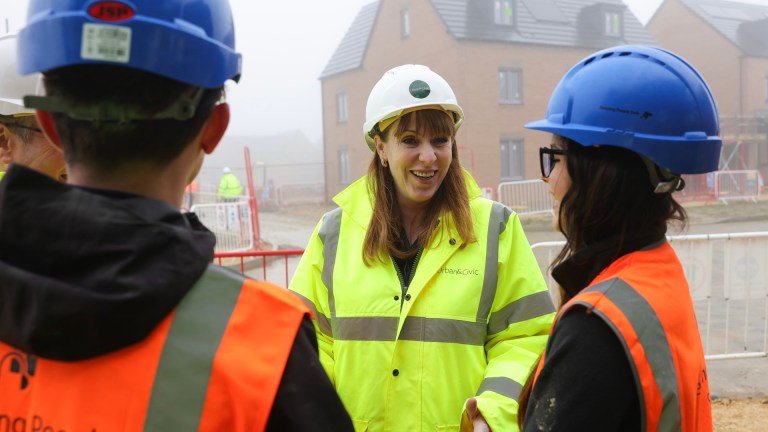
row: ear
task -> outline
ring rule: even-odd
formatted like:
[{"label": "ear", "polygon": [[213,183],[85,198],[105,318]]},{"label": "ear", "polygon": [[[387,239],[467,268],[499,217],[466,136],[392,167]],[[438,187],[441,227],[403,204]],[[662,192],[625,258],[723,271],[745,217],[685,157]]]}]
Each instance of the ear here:
[{"label": "ear", "polygon": [[11,140],[9,136],[10,131],[6,125],[0,123],[0,162],[6,165],[10,164],[13,160],[13,146]]},{"label": "ear", "polygon": [[228,126],[230,118],[230,112],[228,103],[220,103],[214,107],[212,112],[206,121],[201,132],[200,146],[206,154],[211,154],[215,149],[221,140]]},{"label": "ear", "polygon": [[374,136],[375,150],[378,154],[379,157],[381,161],[386,161],[385,153],[383,148],[384,144],[382,140],[381,139],[379,134],[378,134]]},{"label": "ear", "polygon": [[42,129],[45,136],[48,140],[51,143],[60,150],[62,151],[61,140],[50,112],[40,110],[36,110],[36,117],[39,127]]}]

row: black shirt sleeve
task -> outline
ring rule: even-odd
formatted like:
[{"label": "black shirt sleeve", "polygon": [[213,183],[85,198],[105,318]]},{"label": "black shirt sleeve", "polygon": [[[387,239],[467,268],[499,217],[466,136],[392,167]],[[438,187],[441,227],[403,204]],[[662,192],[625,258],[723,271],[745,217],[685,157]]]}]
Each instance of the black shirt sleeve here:
[{"label": "black shirt sleeve", "polygon": [[354,431],[351,420],[325,371],[320,363],[315,330],[309,317],[305,316],[301,324],[289,356],[274,402],[265,431]]},{"label": "black shirt sleeve", "polygon": [[640,431],[640,406],[638,392],[632,369],[619,338],[601,318],[581,307],[575,306],[557,324],[547,348],[546,360],[531,394],[525,418],[523,431]]}]

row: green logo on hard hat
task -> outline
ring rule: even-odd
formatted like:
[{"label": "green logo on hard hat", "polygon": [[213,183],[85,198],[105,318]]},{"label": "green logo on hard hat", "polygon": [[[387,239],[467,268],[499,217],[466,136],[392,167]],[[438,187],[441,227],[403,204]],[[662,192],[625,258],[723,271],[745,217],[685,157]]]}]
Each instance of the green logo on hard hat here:
[{"label": "green logo on hard hat", "polygon": [[426,82],[420,80],[416,80],[411,83],[409,87],[409,91],[412,96],[419,99],[424,99],[430,94],[431,90],[429,86]]}]

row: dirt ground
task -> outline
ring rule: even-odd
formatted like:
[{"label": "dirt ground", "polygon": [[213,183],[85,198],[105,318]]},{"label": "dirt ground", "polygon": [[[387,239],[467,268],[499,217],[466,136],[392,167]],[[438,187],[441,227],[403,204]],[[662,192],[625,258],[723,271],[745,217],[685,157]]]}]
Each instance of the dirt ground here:
[{"label": "dirt ground", "polygon": [[719,432],[734,431],[744,432],[749,431],[765,431],[768,418],[768,398],[754,399],[738,399],[725,398],[712,400],[713,421],[714,423],[714,430]]}]

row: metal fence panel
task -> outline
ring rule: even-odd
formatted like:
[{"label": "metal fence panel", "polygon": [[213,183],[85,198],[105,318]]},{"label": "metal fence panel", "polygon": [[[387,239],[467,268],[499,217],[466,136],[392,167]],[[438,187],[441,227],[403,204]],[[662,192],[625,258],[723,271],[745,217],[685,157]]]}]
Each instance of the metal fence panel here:
[{"label": "metal fence panel", "polygon": [[[689,284],[699,327],[705,350],[705,357],[710,360],[734,358],[764,357],[768,355],[768,273],[768,232],[669,236],[668,240],[678,256]],[[554,301],[559,304],[559,290],[548,269],[549,265],[565,243],[562,241],[535,243],[532,248],[547,282]]]},{"label": "metal fence panel", "polygon": [[497,193],[498,201],[514,210],[518,215],[547,214],[552,214],[554,201],[549,193],[548,185],[540,180],[525,180],[527,181],[504,182],[500,183],[497,189]]},{"label": "metal fence panel", "polygon": [[725,203],[729,200],[735,199],[750,200],[755,202],[760,195],[762,183],[763,183],[759,171],[755,170],[744,170],[732,171],[718,171],[714,173],[716,181],[715,182],[716,190],[715,197]]},{"label": "metal fence panel", "polygon": [[232,202],[224,202],[209,204],[193,204],[191,209],[205,226],[216,235],[216,252],[231,252],[252,250],[254,246],[253,242],[254,236],[251,215],[251,209],[247,200]]}]

